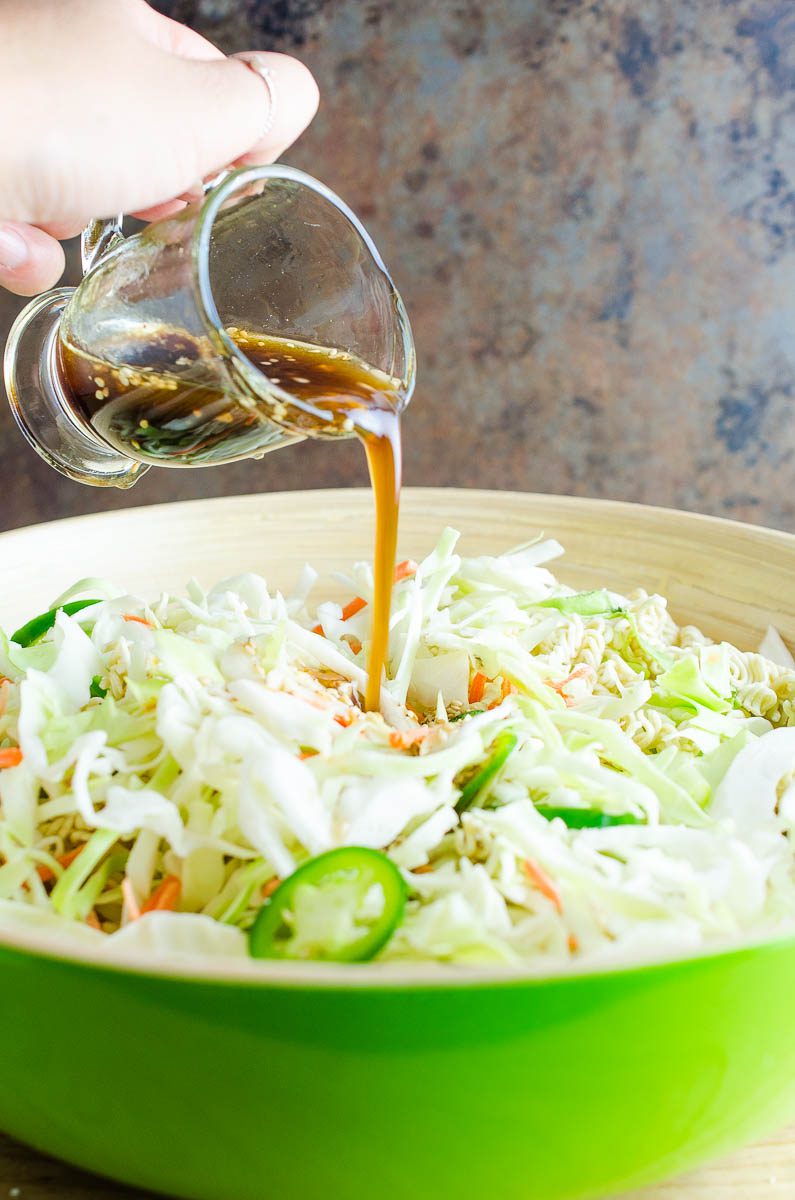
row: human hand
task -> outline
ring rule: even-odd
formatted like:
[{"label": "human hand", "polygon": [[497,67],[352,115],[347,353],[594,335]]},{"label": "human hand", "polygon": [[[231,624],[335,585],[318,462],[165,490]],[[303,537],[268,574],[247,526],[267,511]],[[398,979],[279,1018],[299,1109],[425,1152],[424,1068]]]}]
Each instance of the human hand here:
[{"label": "human hand", "polygon": [[275,104],[272,114],[270,87],[242,62],[225,56],[202,36],[158,13],[140,0],[0,0],[0,249],[0,285],[20,295],[31,295],[55,285],[64,268],[64,255],[58,239],[77,235],[91,217],[126,212],[151,220],[179,209],[186,202],[181,198],[203,179],[235,161],[271,162],[297,138],[315,115],[318,91],[310,72],[294,58],[278,54],[261,54],[272,81]]}]

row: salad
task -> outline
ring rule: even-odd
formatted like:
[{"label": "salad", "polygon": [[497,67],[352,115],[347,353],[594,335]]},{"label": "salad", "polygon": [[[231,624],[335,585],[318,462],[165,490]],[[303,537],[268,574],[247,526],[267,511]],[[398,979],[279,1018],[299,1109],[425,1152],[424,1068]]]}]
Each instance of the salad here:
[{"label": "salad", "polygon": [[271,593],[262,577],[246,575],[148,603],[97,580],[84,580],[10,637],[0,633],[0,929],[31,926],[94,945],[98,954],[130,953],[358,962],[540,963],[595,962],[666,946],[680,952],[739,935],[780,927],[795,916],[795,663],[773,629],[755,654],[676,625],[659,595],[571,591],[547,568],[563,548],[546,538],[496,557],[462,558],[450,528],[422,564],[401,563],[396,572],[388,666],[379,714],[362,711],[373,572],[362,563],[344,580],[350,602],[310,604],[316,574],[307,566],[292,596]]}]

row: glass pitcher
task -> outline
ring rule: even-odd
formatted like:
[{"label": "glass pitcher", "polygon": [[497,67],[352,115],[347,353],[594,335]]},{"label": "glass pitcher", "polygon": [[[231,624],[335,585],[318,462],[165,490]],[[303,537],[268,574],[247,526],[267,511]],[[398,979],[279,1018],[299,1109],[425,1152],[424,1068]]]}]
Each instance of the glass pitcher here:
[{"label": "glass pitcher", "polygon": [[[320,348],[362,364],[377,378],[386,378],[402,406],[411,398],[416,368],[413,341],[405,307],[375,246],[354,213],[325,185],[296,169],[277,165],[243,168],[216,181],[201,200],[125,239],[120,219],[92,222],[83,234],[83,280],[76,289],[58,288],[32,300],[20,314],[10,332],[4,362],[6,391],[17,423],[34,449],[59,472],[86,484],[128,488],[153,464],[176,467],[211,465],[264,454],[306,436],[351,436],[350,425],[326,423],[298,385],[268,369],[267,347],[278,343],[284,356],[292,345],[299,359],[292,378],[300,381],[300,355]],[[244,350],[259,344],[259,362]]]}]

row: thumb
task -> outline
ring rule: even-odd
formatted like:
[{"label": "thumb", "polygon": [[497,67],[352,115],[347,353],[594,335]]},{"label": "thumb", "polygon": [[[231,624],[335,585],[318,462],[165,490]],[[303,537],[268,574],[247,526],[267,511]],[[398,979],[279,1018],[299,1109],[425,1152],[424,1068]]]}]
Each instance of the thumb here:
[{"label": "thumb", "polygon": [[55,285],[64,270],[65,261],[63,249],[57,240],[41,230],[21,222],[5,221],[0,223],[0,286],[20,296],[32,296]]}]

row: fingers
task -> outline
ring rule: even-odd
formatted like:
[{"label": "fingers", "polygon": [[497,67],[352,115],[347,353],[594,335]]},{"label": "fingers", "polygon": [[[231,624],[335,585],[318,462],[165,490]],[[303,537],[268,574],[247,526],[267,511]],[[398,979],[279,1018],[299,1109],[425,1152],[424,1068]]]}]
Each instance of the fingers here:
[{"label": "fingers", "polygon": [[193,153],[195,179],[203,178],[235,161],[272,161],[297,139],[314,116],[318,103],[318,88],[309,70],[297,60],[285,55],[264,52],[257,57],[269,72],[270,86],[249,67],[235,58],[218,60],[180,60],[179,79],[171,83],[181,89],[183,148],[190,147]]},{"label": "fingers", "polygon": [[171,54],[187,58],[208,59],[219,59],[224,57],[223,52],[202,36],[188,27],[156,11],[144,0],[140,0],[131,8],[131,14],[139,31],[150,43]]},{"label": "fingers", "polygon": [[[119,70],[114,123],[125,129],[125,140],[111,138],[106,116],[85,104],[78,120],[65,119],[71,136],[55,140],[45,165],[0,174],[0,215],[63,235],[77,233],[88,216],[132,212],[150,220],[179,210],[175,207],[162,208],[236,161],[271,162],[302,132],[316,111],[318,94],[314,80],[306,67],[286,55],[262,54],[270,73],[271,87],[248,66],[232,58],[206,59],[175,57],[147,41],[135,71],[123,76]],[[17,181],[13,188],[3,190],[9,178]]]},{"label": "fingers", "polygon": [[[272,162],[299,136],[314,116],[318,102],[318,88],[306,67],[288,55],[257,53],[257,63],[266,69],[266,79],[244,62],[228,58],[202,36],[160,15],[143,0],[130,0],[103,7],[103,19],[95,29],[92,5],[77,6],[64,49],[45,15],[53,5],[42,3],[19,8],[29,20],[5,57],[3,80],[29,121],[3,148],[5,169],[0,177],[0,285],[24,296],[52,287],[64,269],[64,254],[57,240],[77,235],[90,216],[128,211],[151,221],[178,212],[186,200],[200,194],[202,182],[233,164]],[[63,98],[59,125],[54,128],[46,91],[36,81],[45,76],[53,93]],[[96,105],[96,93],[107,95],[108,105]],[[68,139],[57,132],[68,128]]]},{"label": "fingers", "polygon": [[32,296],[55,285],[63,272],[65,264],[64,253],[58,241],[40,229],[18,222],[0,222],[0,285],[20,296]]},{"label": "fingers", "polygon": [[168,201],[134,212],[131,215],[141,220],[149,222],[153,222],[172,215],[184,209],[187,205],[187,201],[180,199]]},{"label": "fingers", "polygon": [[275,53],[257,52],[257,60],[268,72],[271,83],[269,88],[263,79],[262,87],[272,108],[266,133],[244,154],[236,160],[240,163],[257,163],[274,161],[295,141],[311,122],[318,108],[319,92],[314,78],[304,64],[289,56]]},{"label": "fingers", "polygon": [[[236,160],[248,162],[269,162],[279,156],[303,131],[311,121],[318,107],[319,93],[313,77],[303,64],[289,56],[257,51],[257,59],[269,72],[272,83],[272,90],[263,80],[257,99],[248,78],[243,84],[241,74],[233,87],[228,71],[229,61],[217,47],[193,30],[157,12],[142,0],[131,9],[139,31],[153,45],[172,56],[218,66],[220,60],[229,79],[230,98],[241,88],[247,88],[249,112],[243,116],[241,102],[234,98],[234,109],[224,112],[223,119],[227,122],[226,137],[233,133],[229,123],[237,118],[240,128],[253,118],[258,109],[262,114],[261,130],[268,124],[267,135],[253,140],[245,150],[245,154],[236,153],[214,158],[207,170],[218,169]],[[216,68],[212,75],[212,94],[217,90],[219,72]]]}]

